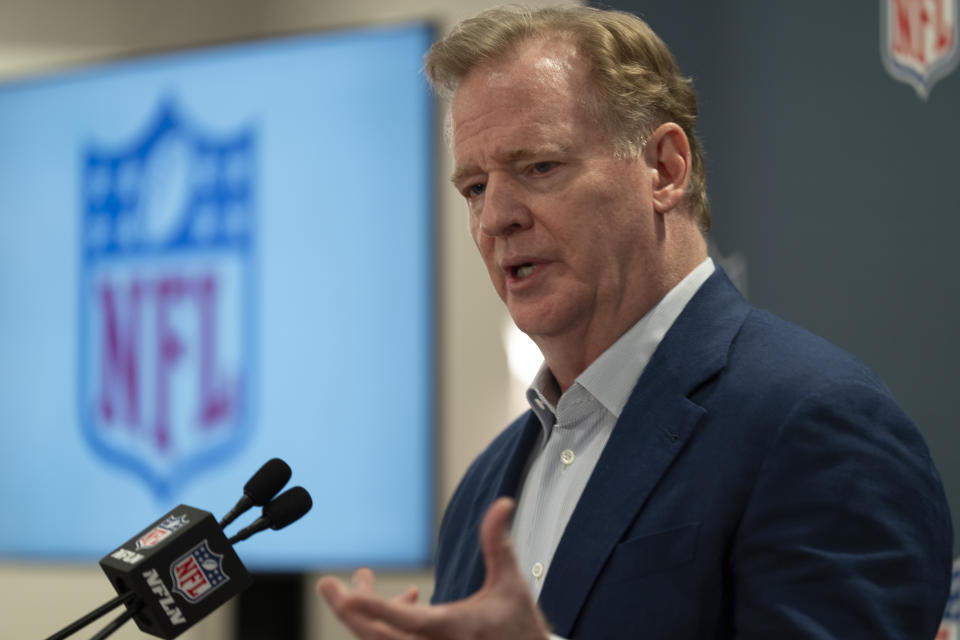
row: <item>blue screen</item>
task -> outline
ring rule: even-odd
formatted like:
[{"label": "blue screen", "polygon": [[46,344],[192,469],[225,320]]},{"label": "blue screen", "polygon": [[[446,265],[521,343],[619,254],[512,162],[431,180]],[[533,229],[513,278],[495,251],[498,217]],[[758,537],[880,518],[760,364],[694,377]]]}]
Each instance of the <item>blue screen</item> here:
[{"label": "blue screen", "polygon": [[[222,516],[236,501],[250,475],[270,457],[284,458],[315,503],[304,519],[281,531],[263,533],[236,547],[248,568],[282,570],[352,566],[419,566],[428,563],[432,530],[433,464],[432,444],[433,390],[432,102],[420,69],[432,32],[424,25],[407,25],[261,41],[133,59],[0,85],[0,506],[18,525],[0,527],[0,557],[93,563],[181,502]],[[242,526],[258,515],[258,509],[235,523]]]}]

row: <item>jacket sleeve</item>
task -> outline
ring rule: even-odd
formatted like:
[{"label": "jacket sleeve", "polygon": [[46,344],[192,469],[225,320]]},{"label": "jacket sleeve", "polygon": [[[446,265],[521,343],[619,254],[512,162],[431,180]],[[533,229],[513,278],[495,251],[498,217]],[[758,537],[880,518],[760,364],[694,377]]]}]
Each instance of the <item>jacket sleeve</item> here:
[{"label": "jacket sleeve", "polygon": [[728,558],[733,594],[733,635],[738,638],[896,639],[927,640],[935,636],[949,589],[952,548],[952,526],[943,488],[920,433],[885,391],[859,381],[819,389],[798,402],[771,438]]}]

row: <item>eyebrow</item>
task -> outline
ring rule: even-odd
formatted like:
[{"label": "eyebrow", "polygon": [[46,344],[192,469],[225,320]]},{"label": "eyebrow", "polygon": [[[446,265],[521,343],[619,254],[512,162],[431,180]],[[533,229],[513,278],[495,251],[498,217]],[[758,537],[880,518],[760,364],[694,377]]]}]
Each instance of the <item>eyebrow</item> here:
[{"label": "eyebrow", "polygon": [[[494,154],[498,157],[506,164],[510,164],[525,159],[543,155],[566,153],[570,149],[569,145],[561,144],[545,144],[530,148],[517,148]],[[470,165],[457,167],[450,176],[450,182],[455,185],[471,174],[480,172],[477,167]]]}]

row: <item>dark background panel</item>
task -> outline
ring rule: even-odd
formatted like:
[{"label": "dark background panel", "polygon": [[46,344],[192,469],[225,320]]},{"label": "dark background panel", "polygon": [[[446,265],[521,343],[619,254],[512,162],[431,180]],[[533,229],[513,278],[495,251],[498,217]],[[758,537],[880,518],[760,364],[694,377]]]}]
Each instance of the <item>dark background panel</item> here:
[{"label": "dark background panel", "polygon": [[881,58],[881,2],[839,3],[825,0],[791,3],[744,0],[721,3],[700,0],[620,1],[598,5],[630,11],[646,19],[672,48],[685,74],[693,76],[700,103],[699,134],[706,148],[709,191],[714,219],[711,240],[722,254],[741,254],[746,263],[746,289],[751,302],[804,326],[857,355],[878,371],[923,432],[945,483],[957,530],[960,511],[960,431],[957,427],[956,403],[960,342],[956,329],[960,306],[955,268],[960,224],[960,69],[940,80],[924,102],[911,87],[888,75]]}]

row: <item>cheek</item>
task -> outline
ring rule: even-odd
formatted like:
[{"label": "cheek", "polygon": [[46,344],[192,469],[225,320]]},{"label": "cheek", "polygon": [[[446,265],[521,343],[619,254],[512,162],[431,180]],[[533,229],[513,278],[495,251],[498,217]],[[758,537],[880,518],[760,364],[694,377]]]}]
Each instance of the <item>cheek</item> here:
[{"label": "cheek", "polygon": [[469,219],[469,231],[474,243],[481,255],[486,261],[486,256],[492,246],[489,241],[490,239],[481,232],[477,220],[473,215]]},{"label": "cheek", "polygon": [[480,239],[479,234],[479,221],[478,216],[471,214],[473,213],[468,212],[467,216],[468,226],[469,231],[475,242],[479,246]]},{"label": "cheek", "polygon": [[500,298],[503,299],[505,294],[505,280],[502,272],[499,268],[496,262],[494,239],[480,233],[479,235],[474,234],[473,239],[487,270],[490,281]]},{"label": "cheek", "polygon": [[480,232],[471,225],[471,234],[475,244],[482,259],[490,272],[492,279],[495,271],[500,271],[496,269],[495,252],[495,243],[494,239]]},{"label": "cheek", "polygon": [[485,253],[486,249],[493,245],[490,244],[491,238],[482,232],[480,225],[480,217],[471,211],[468,214],[468,228],[471,236],[475,244],[483,256]]}]

